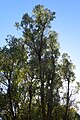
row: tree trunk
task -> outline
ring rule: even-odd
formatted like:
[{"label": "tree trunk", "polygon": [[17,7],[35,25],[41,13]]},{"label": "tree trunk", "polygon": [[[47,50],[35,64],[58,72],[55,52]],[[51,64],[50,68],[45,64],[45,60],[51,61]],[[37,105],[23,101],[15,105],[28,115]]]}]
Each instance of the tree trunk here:
[{"label": "tree trunk", "polygon": [[41,66],[41,60],[40,63],[40,74],[41,86],[41,103],[42,115],[42,120],[45,120],[46,116],[45,115],[45,100],[44,87],[44,80],[42,79]]},{"label": "tree trunk", "polygon": [[9,78],[7,75],[8,83],[8,92],[9,102],[11,117],[10,115],[11,119],[12,120],[16,120],[16,116],[14,114],[12,101],[12,97],[11,93],[12,95],[11,90],[11,79],[12,71],[10,71],[9,76]]},{"label": "tree trunk", "polygon": [[67,80],[68,84],[67,97],[66,102],[66,106],[65,115],[63,120],[68,120],[68,114],[69,102],[69,88],[70,82],[69,77]]},{"label": "tree trunk", "polygon": [[14,120],[15,120],[15,118],[13,108],[12,104],[11,91],[11,79],[8,79],[8,89],[9,101],[10,109],[11,115],[11,119]]},{"label": "tree trunk", "polygon": [[29,95],[30,99],[29,104],[29,120],[32,120],[31,114],[31,110],[32,98],[32,82],[29,87]]},{"label": "tree trunk", "polygon": [[49,87],[50,87],[48,90],[48,96],[49,94],[48,98],[49,96],[47,107],[48,108],[47,115],[47,120],[52,120],[53,118],[52,117],[53,103],[53,91],[54,87],[53,87],[55,76],[55,63],[53,55],[53,52],[52,54],[52,58],[51,59],[53,71],[52,69],[51,73],[52,71],[50,78],[47,79],[51,80],[51,83],[49,83]]},{"label": "tree trunk", "polygon": [[47,105],[47,120],[52,120],[52,100],[51,95],[51,91],[49,89],[50,94]]},{"label": "tree trunk", "polygon": [[41,90],[40,88],[41,96],[41,102],[42,116],[42,120],[45,120],[46,119],[45,106],[45,100],[44,87],[44,78],[41,76],[43,76],[42,71],[42,62],[41,55],[43,43],[42,38],[43,40],[43,34],[45,27],[45,26],[44,24],[42,31],[40,41],[40,46],[38,54],[39,66],[39,70],[40,68],[39,73],[41,75],[39,75],[41,83]]}]

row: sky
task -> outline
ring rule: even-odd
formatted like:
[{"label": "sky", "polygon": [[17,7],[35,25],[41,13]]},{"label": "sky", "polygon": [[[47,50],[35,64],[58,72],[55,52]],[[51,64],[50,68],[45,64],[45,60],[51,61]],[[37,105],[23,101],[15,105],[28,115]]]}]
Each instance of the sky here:
[{"label": "sky", "polygon": [[60,49],[62,53],[64,52],[69,54],[73,62],[76,67],[75,74],[76,72],[76,80],[79,81],[80,81],[80,53],[79,55],[80,47],[80,13],[80,0],[0,0],[0,47],[2,47],[6,44],[5,40],[6,36],[10,34],[11,35],[15,35],[16,37],[21,36],[21,33],[19,31],[18,32],[14,26],[15,22],[20,22],[23,15],[23,14],[27,12],[28,13],[31,15],[32,14],[32,10],[35,6],[39,4],[44,5],[44,7],[50,9],[52,11],[56,12],[56,18],[53,22],[52,25],[52,29],[58,32],[58,40],[60,43]]}]

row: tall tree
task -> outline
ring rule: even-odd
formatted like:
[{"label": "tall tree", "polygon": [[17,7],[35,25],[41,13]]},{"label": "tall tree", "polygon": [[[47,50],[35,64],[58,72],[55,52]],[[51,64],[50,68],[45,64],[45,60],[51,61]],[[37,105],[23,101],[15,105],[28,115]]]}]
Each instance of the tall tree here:
[{"label": "tall tree", "polygon": [[23,62],[26,57],[26,53],[25,53],[22,41],[22,39],[18,39],[13,36],[8,36],[7,40],[6,38],[7,44],[6,46],[2,48],[1,53],[1,62],[0,60],[1,67],[0,65],[1,78],[3,78],[1,82],[4,82],[4,80],[7,85],[7,96],[9,108],[10,114],[10,119],[15,120],[16,118],[16,113],[18,105],[18,102],[16,98],[18,85],[17,84],[17,77],[19,73],[18,74],[17,71],[19,72],[22,67],[24,67],[24,63]]},{"label": "tall tree", "polygon": [[44,55],[46,50],[47,41],[46,30],[50,28],[50,23],[53,19],[54,17],[55,19],[55,12],[51,12],[50,10],[46,9],[42,6],[41,5],[37,5],[33,10],[33,14],[31,18],[28,14],[24,14],[21,22],[21,26],[23,30],[23,35],[25,39],[25,43],[27,44],[29,51],[30,55],[30,59],[29,57],[30,61],[33,56],[35,58],[37,62],[36,62],[38,70],[38,77],[40,81],[41,86],[40,89],[41,102],[42,114],[42,119],[45,120],[46,116],[45,109],[45,100],[44,85],[44,71],[42,70],[43,58]]},{"label": "tall tree", "polygon": [[49,33],[47,48],[48,51],[46,51],[47,59],[48,62],[46,64],[47,66],[46,71],[45,75],[46,74],[47,83],[46,87],[47,85],[47,110],[48,108],[47,113],[47,120],[51,120],[53,119],[52,116],[52,112],[54,108],[53,105],[55,102],[55,98],[57,102],[57,105],[59,101],[57,101],[58,97],[59,93],[58,95],[58,90],[61,85],[61,81],[60,79],[59,72],[58,59],[60,54],[59,49],[59,44],[57,40],[57,33],[54,31]]},{"label": "tall tree", "polygon": [[[67,88],[66,101],[65,110],[65,114],[63,120],[68,120],[69,115],[70,103],[70,85],[75,79],[75,75],[73,69],[74,71],[74,66],[71,60],[70,61],[70,56],[69,58],[68,54],[64,53],[62,57],[63,58],[62,61],[62,67],[61,65],[63,79],[67,82]],[[64,84],[65,84],[65,83],[64,82]]]}]

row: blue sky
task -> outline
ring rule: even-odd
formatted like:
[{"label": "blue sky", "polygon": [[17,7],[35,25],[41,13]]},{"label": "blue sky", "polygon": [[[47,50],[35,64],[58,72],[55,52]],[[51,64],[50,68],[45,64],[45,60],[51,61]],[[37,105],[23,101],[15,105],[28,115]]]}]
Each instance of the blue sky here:
[{"label": "blue sky", "polygon": [[80,81],[80,53],[79,55],[80,47],[80,13],[80,0],[6,0],[0,0],[0,34],[0,46],[3,47],[1,46],[5,45],[5,39],[8,34],[9,34],[13,35],[18,36],[22,34],[19,32],[17,32],[16,27],[15,29],[14,25],[17,20],[19,22],[21,19],[22,15],[26,12],[29,12],[27,13],[31,14],[32,10],[35,5],[40,4],[44,5],[44,6],[52,11],[55,11],[56,13],[56,18],[53,22],[52,24],[52,28],[59,34],[58,39],[60,43],[61,49],[62,52],[66,52],[70,55],[73,62],[76,66],[76,76],[78,81]]}]

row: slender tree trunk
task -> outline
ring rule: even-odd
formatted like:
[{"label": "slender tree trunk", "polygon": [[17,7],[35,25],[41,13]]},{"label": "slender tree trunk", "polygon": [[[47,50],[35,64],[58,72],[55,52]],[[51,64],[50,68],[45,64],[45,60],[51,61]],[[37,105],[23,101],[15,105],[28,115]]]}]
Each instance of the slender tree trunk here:
[{"label": "slender tree trunk", "polygon": [[48,99],[47,104],[47,110],[48,108],[47,113],[47,120],[52,120],[52,116],[53,104],[53,79],[52,82],[51,82],[49,87],[51,88],[48,88],[48,97],[47,95]]},{"label": "slender tree trunk", "polygon": [[40,74],[41,86],[41,103],[42,115],[42,120],[45,120],[46,119],[45,110],[45,100],[44,87],[44,81],[42,77],[41,66],[41,58],[39,62],[40,68]]},{"label": "slender tree trunk", "polygon": [[39,75],[41,83],[41,90],[40,88],[41,96],[41,104],[42,116],[42,120],[45,120],[46,119],[45,106],[45,100],[44,87],[44,78],[41,76],[43,76],[42,73],[42,62],[41,55],[42,51],[43,41],[42,42],[43,38],[43,34],[45,27],[45,26],[44,24],[42,31],[40,41],[40,47],[38,52],[38,56],[39,66],[39,70],[40,68],[39,73],[41,75]]},{"label": "slender tree trunk", "polygon": [[52,117],[53,103],[53,88],[54,90],[53,86],[54,82],[53,84],[55,77],[55,63],[54,58],[52,53],[52,59],[51,57],[53,70],[51,74],[52,77],[51,78],[51,83],[49,83],[50,85],[49,84],[50,89],[48,91],[48,96],[49,94],[48,98],[49,96],[47,107],[48,108],[47,115],[47,120],[52,120],[53,118]]},{"label": "slender tree trunk", "polygon": [[52,120],[52,102],[51,93],[52,95],[51,91],[52,93],[51,89],[47,92],[49,92],[49,97],[48,95],[49,99],[48,97],[47,109],[47,120]]},{"label": "slender tree trunk", "polygon": [[29,95],[30,99],[29,104],[29,120],[32,120],[31,114],[31,110],[32,98],[32,82],[29,87]]},{"label": "slender tree trunk", "polygon": [[[44,87],[44,80],[42,76],[42,66],[41,53],[41,49],[38,55],[39,65],[39,76],[41,83],[40,94],[41,92],[41,108],[42,116],[42,120],[45,120],[46,119],[45,110],[45,100]],[[41,46],[42,46],[42,45],[41,44]]]},{"label": "slender tree trunk", "polygon": [[11,91],[11,79],[8,79],[8,89],[9,101],[10,109],[11,115],[11,119],[14,120],[15,120],[15,118],[13,108],[12,104]]},{"label": "slender tree trunk", "polygon": [[65,115],[63,120],[68,120],[68,114],[69,102],[69,88],[70,82],[69,77],[67,81],[68,83],[68,88],[67,93],[66,106]]}]

